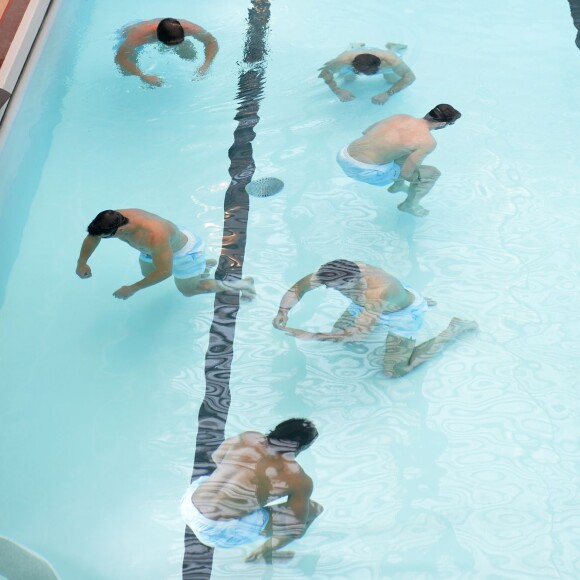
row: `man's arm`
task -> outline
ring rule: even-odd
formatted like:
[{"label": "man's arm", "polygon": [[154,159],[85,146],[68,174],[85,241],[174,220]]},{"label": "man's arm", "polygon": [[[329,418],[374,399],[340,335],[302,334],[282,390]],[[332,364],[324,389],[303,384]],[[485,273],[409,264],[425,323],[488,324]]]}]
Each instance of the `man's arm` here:
[{"label": "man's arm", "polygon": [[334,79],[334,73],[346,64],[334,58],[333,60],[329,61],[320,69],[319,78],[322,78],[324,81],[333,92],[343,103],[354,99],[355,95],[348,91],[340,88],[338,86]]},{"label": "man's arm", "polygon": [[415,182],[420,181],[419,171],[417,171],[427,155],[435,149],[436,145],[435,140],[433,143],[426,145],[421,145],[407,157],[401,169],[400,178],[412,183]]},{"label": "man's arm", "polygon": [[153,251],[155,252],[151,254],[153,263],[155,269],[141,280],[129,286],[123,286],[113,293],[116,298],[125,299],[129,298],[138,291],[156,284],[166,279],[171,276],[173,264],[173,251],[168,243]]},{"label": "man's arm", "polygon": [[320,282],[316,279],[315,274],[310,274],[297,281],[284,295],[280,303],[278,313],[274,319],[273,322],[274,327],[281,330],[284,330],[286,326],[290,309],[294,307],[306,293],[320,286]]},{"label": "man's arm", "polygon": [[116,54],[115,59],[116,64],[122,69],[125,74],[138,76],[142,80],[152,86],[161,86],[163,82],[161,78],[155,75],[147,75],[142,72],[133,60],[134,52],[136,47],[133,43],[129,41],[129,35],[124,42],[119,47]]},{"label": "man's arm", "polygon": [[101,237],[95,236],[87,235],[82,244],[79,257],[77,263],[76,273],[79,277],[84,279],[92,276],[91,268],[88,266],[87,262],[89,258],[93,253],[101,241]]},{"label": "man's arm", "polygon": [[401,78],[392,86],[386,91],[377,95],[372,98],[372,102],[375,104],[384,104],[389,98],[391,96],[401,91],[413,83],[416,78],[414,74],[411,70],[402,60],[397,58],[397,62],[392,68],[394,73]]},{"label": "man's arm", "polygon": [[204,51],[205,59],[203,64],[197,69],[197,73],[202,75],[207,71],[214,59],[219,49],[217,41],[215,37],[203,28],[191,22],[181,21],[185,31],[187,34],[191,34],[194,38],[204,44]]},{"label": "man's arm", "polygon": [[286,327],[285,331],[299,339],[341,342],[359,341],[366,335],[372,331],[379,321],[381,313],[382,300],[372,300],[367,298],[369,305],[364,308],[361,313],[354,318],[352,326],[332,333],[314,333]]},{"label": "man's arm", "polygon": [[313,488],[312,480],[304,474],[300,485],[289,493],[288,499],[284,504],[270,508],[272,512],[273,528],[271,537],[247,557],[246,561],[255,561],[261,558],[267,559],[274,551],[279,550],[295,540],[303,536],[308,526],[310,498]]}]

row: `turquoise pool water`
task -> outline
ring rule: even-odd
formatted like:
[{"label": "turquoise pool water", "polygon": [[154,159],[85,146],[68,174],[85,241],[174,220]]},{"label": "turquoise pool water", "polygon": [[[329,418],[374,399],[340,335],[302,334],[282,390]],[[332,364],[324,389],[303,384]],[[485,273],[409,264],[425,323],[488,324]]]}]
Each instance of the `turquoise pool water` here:
[{"label": "turquoise pool water", "polygon": [[[578,488],[578,203],[577,199],[578,57],[567,3],[514,0],[508,4],[452,0],[437,8],[425,0],[389,4],[363,0],[355,5],[296,0],[275,2],[271,8],[265,89],[253,144],[257,178],[271,175],[285,181],[285,190],[271,199],[251,199],[244,273],[255,277],[259,298],[238,312],[226,437],[247,430],[265,431],[289,416],[307,416],[315,422],[322,436],[299,460],[314,481],[314,497],[326,510],[305,537],[293,544],[294,559],[271,567],[243,563],[248,549],[216,550],[211,578],[417,579],[446,578],[577,578],[580,574]],[[73,271],[87,223],[103,208],[140,207],[190,226],[207,240],[209,257],[219,257],[238,84],[249,3],[238,0],[196,6],[167,0],[160,15],[157,3],[100,1],[60,6],[51,35],[36,63],[0,152],[1,250],[0,533],[45,556],[65,579],[181,579],[184,528],[178,504],[191,476],[200,403],[205,395],[204,363],[214,297],[182,298],[168,281],[120,303],[110,295],[121,285],[140,278],[135,251],[115,241],[102,244],[92,259],[93,279],[80,281]],[[478,320],[481,331],[405,378],[389,382],[363,355],[325,343],[298,343],[269,324],[287,287],[326,261],[341,257],[379,265],[439,301],[419,338],[440,332],[454,314]],[[421,116],[437,102],[450,102],[464,114],[456,125],[436,135],[440,145],[430,159],[444,174],[425,203],[432,213],[422,221],[396,211],[399,197],[346,178],[334,160],[337,150],[377,119],[400,112]],[[113,32],[126,22],[166,15],[188,18],[210,30],[220,41],[220,51],[208,79],[191,83],[189,67],[170,56],[143,55],[143,66],[166,77],[166,87],[151,91],[118,74],[112,62]],[[317,67],[356,40],[379,46],[392,39],[410,45],[405,58],[418,77],[415,84],[380,108],[369,103],[379,80],[356,83],[357,100],[341,104],[317,76]],[[345,304],[338,296],[316,290],[303,301],[293,320],[311,329],[328,329]]]}]

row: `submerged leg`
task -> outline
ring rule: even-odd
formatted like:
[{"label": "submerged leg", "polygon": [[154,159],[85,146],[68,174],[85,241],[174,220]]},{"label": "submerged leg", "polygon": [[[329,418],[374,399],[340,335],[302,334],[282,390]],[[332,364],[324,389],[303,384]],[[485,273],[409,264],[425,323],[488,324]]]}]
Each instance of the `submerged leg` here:
[{"label": "submerged leg", "polygon": [[386,48],[391,51],[395,53],[399,56],[404,51],[408,48],[408,45],[402,43],[392,42],[387,42],[385,45]]},{"label": "submerged leg", "polygon": [[409,189],[409,187],[407,183],[404,179],[396,179],[388,189],[389,193],[394,193],[403,192],[408,193]]},{"label": "submerged leg", "polygon": [[442,173],[436,168],[432,166],[421,165],[418,170],[419,175],[417,181],[411,182],[408,191],[407,198],[397,207],[402,211],[413,214],[418,217],[424,217],[430,212],[420,204],[420,200],[428,194]]},{"label": "submerged leg", "polygon": [[201,276],[203,279],[208,278],[211,269],[217,265],[217,260],[213,259],[209,259],[207,260],[206,261],[206,266],[204,272]]},{"label": "submerged leg", "polygon": [[[392,378],[402,377],[421,364],[431,359],[439,354],[456,339],[465,332],[476,330],[478,326],[476,322],[461,319],[454,317],[445,330],[435,337],[415,347],[415,341],[392,335],[387,336],[386,352],[384,362],[384,371],[387,377]],[[410,345],[414,346],[409,352]]]},{"label": "submerged leg", "polygon": [[184,296],[189,297],[196,295],[210,293],[215,293],[231,291],[241,291],[241,299],[245,301],[250,301],[254,299],[256,295],[254,284],[254,279],[248,276],[240,281],[225,281],[202,279],[200,275],[194,278],[182,279],[175,278],[175,283],[177,288]]}]

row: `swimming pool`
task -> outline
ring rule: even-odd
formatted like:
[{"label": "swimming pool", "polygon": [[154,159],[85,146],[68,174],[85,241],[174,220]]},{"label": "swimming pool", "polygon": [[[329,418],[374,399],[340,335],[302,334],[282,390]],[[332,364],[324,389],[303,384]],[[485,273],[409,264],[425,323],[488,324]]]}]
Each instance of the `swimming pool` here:
[{"label": "swimming pool", "polygon": [[[257,177],[274,176],[286,182],[282,193],[269,199],[251,199],[243,273],[255,276],[259,299],[240,308],[236,322],[226,437],[247,430],[265,431],[291,415],[310,417],[322,436],[299,460],[314,481],[314,498],[326,508],[324,514],[293,548],[295,559],[267,568],[244,563],[245,549],[216,550],[211,578],[410,578],[572,578],[579,576],[577,482],[578,439],[577,354],[578,213],[576,200],[577,82],[572,74],[578,58],[566,2],[494,2],[484,10],[472,0],[448,2],[440,11],[424,0],[380,7],[370,0],[337,9],[336,2],[295,0],[271,5],[264,89],[253,148]],[[118,74],[111,59],[114,31],[127,22],[161,15],[153,1],[113,3],[108,0],[62,5],[0,153],[2,272],[0,485],[2,490],[0,532],[46,556],[63,578],[181,578],[184,529],[178,502],[188,483],[194,462],[198,412],[205,393],[204,362],[214,313],[212,296],[183,299],[168,281],[121,303],[110,296],[119,285],[139,278],[136,253],[114,241],[102,244],[92,261],[94,278],[81,282],[73,272],[86,225],[103,208],[141,207],[189,226],[206,238],[211,258],[221,253],[224,194],[230,185],[228,150],[232,144],[249,3],[230,0],[194,10],[169,0],[164,13],[197,21],[217,37],[221,48],[209,78],[192,84],[189,67],[168,56],[144,55],[144,65],[166,77],[166,87],[151,91]],[[296,342],[270,326],[281,296],[295,280],[339,256],[379,265],[439,301],[420,338],[439,332],[453,314],[477,319],[482,331],[403,379],[388,381],[363,356],[335,345]],[[452,102],[464,115],[458,124],[438,134],[439,147],[431,158],[444,174],[425,203],[432,213],[422,221],[395,211],[399,198],[346,178],[334,161],[337,150],[378,119],[399,112],[420,116],[438,102]],[[356,85],[357,100],[341,104],[316,75],[319,66],[355,40],[381,45],[392,39],[410,45],[405,57],[418,81],[381,108],[368,102],[376,90],[375,78]],[[297,325],[328,330],[345,303],[329,292],[311,292],[295,315]]]}]

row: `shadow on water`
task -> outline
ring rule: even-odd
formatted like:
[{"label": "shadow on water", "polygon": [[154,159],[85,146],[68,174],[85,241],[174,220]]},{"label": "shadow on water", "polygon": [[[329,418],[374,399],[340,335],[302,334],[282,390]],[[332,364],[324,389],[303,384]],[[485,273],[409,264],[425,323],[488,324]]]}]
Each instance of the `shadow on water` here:
[{"label": "shadow on water", "polygon": [[[221,256],[216,274],[217,279],[241,279],[244,259],[249,208],[249,198],[245,188],[252,179],[255,168],[252,145],[255,134],[254,128],[259,121],[258,111],[265,80],[265,66],[264,59],[267,53],[266,39],[270,14],[270,0],[253,0],[247,19],[248,26],[244,48],[243,60],[240,64],[237,99],[239,104],[235,118],[238,124],[234,132],[234,142],[228,151],[230,162],[229,172],[231,179],[224,201],[224,223]],[[194,465],[191,481],[212,473],[215,468],[211,455],[224,440],[224,432],[231,400],[229,385],[234,350],[235,325],[239,306],[239,294],[220,293],[215,295],[214,314],[205,361],[206,391],[199,413]],[[186,527],[185,538],[185,549],[182,572],[184,580],[210,579],[213,560],[213,549],[201,544],[194,534]]]}]

